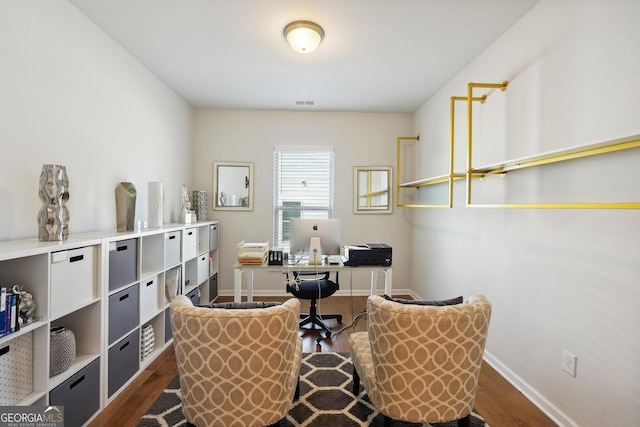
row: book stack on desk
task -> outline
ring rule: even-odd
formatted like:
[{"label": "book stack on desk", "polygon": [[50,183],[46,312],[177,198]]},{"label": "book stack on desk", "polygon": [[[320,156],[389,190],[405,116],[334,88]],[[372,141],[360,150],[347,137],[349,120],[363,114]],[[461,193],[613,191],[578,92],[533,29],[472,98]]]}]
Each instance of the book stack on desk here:
[{"label": "book stack on desk", "polygon": [[269,242],[261,243],[246,243],[243,241],[238,244],[238,263],[244,265],[263,265],[267,260],[269,249]]}]

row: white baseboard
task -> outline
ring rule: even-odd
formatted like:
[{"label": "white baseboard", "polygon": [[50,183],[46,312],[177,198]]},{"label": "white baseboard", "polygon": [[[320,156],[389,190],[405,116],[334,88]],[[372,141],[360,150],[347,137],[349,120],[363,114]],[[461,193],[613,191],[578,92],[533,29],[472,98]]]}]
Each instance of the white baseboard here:
[{"label": "white baseboard", "polygon": [[496,358],[489,352],[485,350],[484,360],[530,401],[550,418],[550,419],[561,427],[579,427],[577,423],[570,418],[551,402]]}]

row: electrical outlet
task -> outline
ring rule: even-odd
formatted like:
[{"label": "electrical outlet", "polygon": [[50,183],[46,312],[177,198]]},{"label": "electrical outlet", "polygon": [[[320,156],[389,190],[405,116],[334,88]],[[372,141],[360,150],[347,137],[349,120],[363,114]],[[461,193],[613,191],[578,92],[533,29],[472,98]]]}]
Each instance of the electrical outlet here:
[{"label": "electrical outlet", "polygon": [[562,358],[562,369],[571,376],[576,377],[576,371],[577,357],[568,351],[563,349]]}]

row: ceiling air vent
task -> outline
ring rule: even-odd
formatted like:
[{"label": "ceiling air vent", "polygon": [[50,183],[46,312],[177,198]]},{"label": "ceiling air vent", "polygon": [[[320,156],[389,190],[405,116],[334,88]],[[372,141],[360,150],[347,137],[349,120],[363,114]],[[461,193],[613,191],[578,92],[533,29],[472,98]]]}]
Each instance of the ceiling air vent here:
[{"label": "ceiling air vent", "polygon": [[316,103],[316,101],[312,100],[296,100],[295,103],[296,106],[301,107],[315,107]]}]

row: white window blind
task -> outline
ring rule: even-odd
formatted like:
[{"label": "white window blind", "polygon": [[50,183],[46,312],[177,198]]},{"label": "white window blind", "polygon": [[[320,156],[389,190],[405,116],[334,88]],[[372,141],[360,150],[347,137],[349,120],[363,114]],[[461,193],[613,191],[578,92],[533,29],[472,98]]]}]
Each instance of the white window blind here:
[{"label": "white window blind", "polygon": [[305,151],[292,149],[282,149],[274,151],[274,221],[273,246],[289,249],[289,222],[291,218],[331,218],[333,214],[333,151],[329,149]]}]

